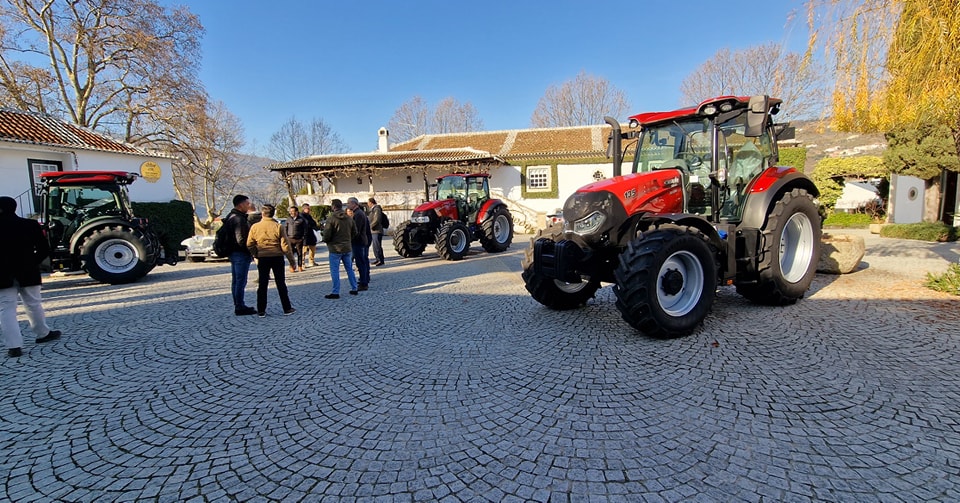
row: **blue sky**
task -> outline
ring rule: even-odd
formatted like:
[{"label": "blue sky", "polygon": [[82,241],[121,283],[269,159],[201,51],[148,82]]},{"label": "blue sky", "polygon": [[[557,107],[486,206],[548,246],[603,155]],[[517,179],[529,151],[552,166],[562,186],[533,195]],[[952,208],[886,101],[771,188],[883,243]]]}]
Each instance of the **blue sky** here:
[{"label": "blue sky", "polygon": [[248,149],[264,155],[270,136],[293,115],[304,122],[320,117],[346,141],[353,153],[375,150],[378,132],[400,105],[419,94],[431,107],[445,97],[472,103],[487,130],[529,128],[531,114],[548,87],[573,79],[580,71],[604,78],[627,94],[632,113],[681,107],[679,83],[721,48],[741,49],[769,42],[783,43],[790,51],[802,51],[806,42],[805,7],[800,0],[688,0],[668,2],[508,1],[354,1],[172,0],[171,4],[186,6],[199,17],[205,28],[201,77],[209,94],[226,105],[244,124]]}]

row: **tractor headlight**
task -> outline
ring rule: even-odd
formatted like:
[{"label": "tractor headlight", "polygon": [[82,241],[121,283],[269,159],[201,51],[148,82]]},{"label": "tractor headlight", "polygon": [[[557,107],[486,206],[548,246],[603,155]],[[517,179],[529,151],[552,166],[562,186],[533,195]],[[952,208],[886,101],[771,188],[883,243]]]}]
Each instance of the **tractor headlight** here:
[{"label": "tractor headlight", "polygon": [[583,235],[588,235],[594,233],[602,226],[606,219],[605,215],[599,211],[594,211],[587,216],[573,222],[573,230],[576,234]]},{"label": "tractor headlight", "polygon": [[420,216],[415,216],[411,217],[411,222],[421,224],[425,224],[430,222],[430,217],[427,215],[422,215]]}]

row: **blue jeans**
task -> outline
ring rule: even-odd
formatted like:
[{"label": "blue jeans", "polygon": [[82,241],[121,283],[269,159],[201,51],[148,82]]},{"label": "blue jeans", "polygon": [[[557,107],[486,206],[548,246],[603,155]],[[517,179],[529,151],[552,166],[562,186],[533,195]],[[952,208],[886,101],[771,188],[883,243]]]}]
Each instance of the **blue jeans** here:
[{"label": "blue jeans", "polygon": [[352,245],[352,252],[359,276],[359,285],[364,286],[369,286],[370,277],[369,246],[357,245]]},{"label": "blue jeans", "polygon": [[358,289],[356,276],[355,276],[352,264],[352,252],[338,253],[331,251],[329,253],[329,266],[332,283],[332,294],[339,294],[340,290],[340,265],[342,263],[347,273],[349,283],[353,292]]},{"label": "blue jeans", "polygon": [[252,262],[252,257],[248,252],[242,251],[235,251],[230,254],[229,258],[231,265],[232,284],[231,287],[235,310],[243,309],[247,307],[244,302],[244,294],[247,282],[250,265]]}]

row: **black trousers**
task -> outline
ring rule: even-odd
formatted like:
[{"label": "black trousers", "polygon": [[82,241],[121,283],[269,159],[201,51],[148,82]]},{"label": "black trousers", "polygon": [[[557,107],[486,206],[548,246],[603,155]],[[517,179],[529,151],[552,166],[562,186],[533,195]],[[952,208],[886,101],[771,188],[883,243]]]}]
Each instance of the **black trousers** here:
[{"label": "black trousers", "polygon": [[271,272],[272,272],[280,298],[283,310],[286,311],[292,308],[285,282],[285,261],[283,256],[278,256],[274,257],[259,257],[257,261],[258,273],[257,308],[258,313],[265,313],[267,302],[267,293]]}]

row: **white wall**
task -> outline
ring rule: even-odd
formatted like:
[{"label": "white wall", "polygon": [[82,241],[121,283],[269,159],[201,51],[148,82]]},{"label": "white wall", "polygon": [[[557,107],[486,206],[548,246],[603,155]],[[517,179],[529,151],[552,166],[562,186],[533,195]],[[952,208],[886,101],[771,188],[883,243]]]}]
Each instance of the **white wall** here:
[{"label": "white wall", "polygon": [[923,221],[924,207],[924,194],[925,184],[923,180],[915,177],[892,174],[890,182],[891,216],[890,221],[894,223],[918,223]]}]

